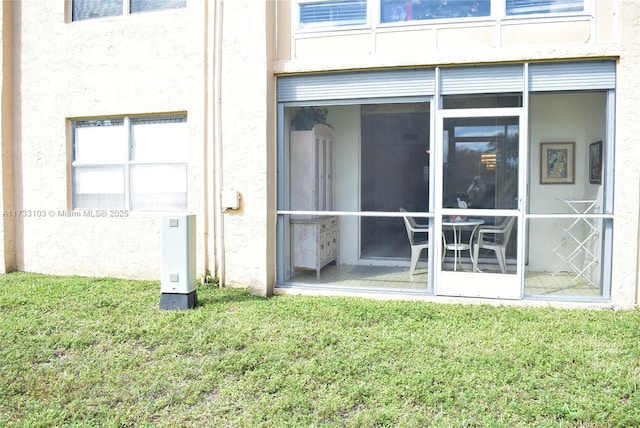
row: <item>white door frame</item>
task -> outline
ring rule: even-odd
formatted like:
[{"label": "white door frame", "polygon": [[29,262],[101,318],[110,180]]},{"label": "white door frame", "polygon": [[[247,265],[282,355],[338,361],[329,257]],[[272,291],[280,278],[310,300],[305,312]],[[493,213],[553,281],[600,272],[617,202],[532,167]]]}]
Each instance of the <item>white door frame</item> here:
[{"label": "white door frame", "polygon": [[480,273],[476,272],[446,271],[442,270],[442,246],[438,240],[434,239],[433,254],[435,294],[440,295],[512,299],[521,299],[523,294],[524,256],[524,215],[527,166],[527,153],[526,148],[527,124],[525,107],[513,108],[465,109],[448,110],[435,109],[435,128],[433,150],[435,155],[434,170],[434,182],[438,184],[434,188],[434,237],[442,237],[443,225],[443,216],[459,213],[457,209],[443,208],[444,146],[443,121],[448,118],[514,117],[518,118],[519,123],[518,166],[518,201],[516,210],[499,209],[491,210],[467,209],[464,213],[469,216],[485,216],[489,213],[493,216],[516,216],[516,222],[514,226],[516,233],[511,235],[517,237],[517,261],[515,274]]}]

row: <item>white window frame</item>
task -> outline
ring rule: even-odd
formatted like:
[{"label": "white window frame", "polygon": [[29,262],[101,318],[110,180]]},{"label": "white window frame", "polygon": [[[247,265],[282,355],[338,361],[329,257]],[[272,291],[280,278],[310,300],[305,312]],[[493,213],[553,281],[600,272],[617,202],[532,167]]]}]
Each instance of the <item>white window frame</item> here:
[{"label": "white window frame", "polygon": [[[187,182],[188,158],[188,136],[185,128],[183,140],[174,143],[183,146],[185,152],[179,158],[164,156],[157,156],[151,159],[135,159],[134,149],[133,126],[137,119],[166,120],[187,125],[187,113],[173,113],[171,114],[155,114],[135,116],[119,116],[92,118],[74,119],[70,120],[71,134],[71,195],[72,199],[71,203],[73,210],[105,209],[124,210],[128,212],[187,212],[188,186]],[[132,178],[132,170],[140,166],[166,166],[184,169],[184,175],[177,180],[180,189],[179,193],[184,193],[184,203],[168,209],[159,205],[155,207],[136,208],[132,202],[132,189],[134,185]],[[122,190],[123,200],[122,204],[115,205],[98,203],[94,204],[78,203],[76,190],[80,187],[76,177],[77,170],[88,169],[93,167],[122,168],[122,176],[123,186]],[[122,121],[121,131],[114,136],[114,142],[112,148],[101,147],[86,158],[79,154],[81,145],[78,139],[78,129],[100,127],[106,121]],[[108,153],[109,159],[96,159],[96,152]],[[173,142],[164,142],[166,147]],[[89,125],[93,121],[97,123],[93,126]],[[162,195],[163,191],[153,192]],[[106,186],[115,187],[108,182]]]}]

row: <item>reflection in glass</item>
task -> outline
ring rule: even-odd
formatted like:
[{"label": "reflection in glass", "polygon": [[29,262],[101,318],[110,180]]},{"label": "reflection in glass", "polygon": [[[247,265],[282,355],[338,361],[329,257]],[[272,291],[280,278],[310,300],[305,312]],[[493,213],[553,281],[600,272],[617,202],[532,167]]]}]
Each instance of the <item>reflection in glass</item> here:
[{"label": "reflection in glass", "polygon": [[443,206],[450,208],[459,208],[463,200],[467,208],[480,209],[515,209],[517,205],[518,179],[518,150],[519,132],[518,117],[497,117],[495,118],[450,118],[444,120],[444,149]]},{"label": "reflection in glass", "polygon": [[584,0],[506,0],[506,15],[516,15],[535,14],[542,13],[547,14],[552,13],[575,12],[580,12],[584,10]]},{"label": "reflection in glass", "polygon": [[75,21],[87,19],[114,16],[118,16],[123,14],[123,4],[122,0],[73,0],[72,13],[72,20]]},{"label": "reflection in glass", "polygon": [[149,11],[154,10],[173,9],[178,8],[182,8],[186,7],[186,0],[130,0],[130,12],[132,13]]},{"label": "reflection in glass", "polygon": [[419,20],[464,18],[488,16],[491,14],[490,6],[491,0],[385,0],[381,0],[381,22],[386,23],[393,22]]}]

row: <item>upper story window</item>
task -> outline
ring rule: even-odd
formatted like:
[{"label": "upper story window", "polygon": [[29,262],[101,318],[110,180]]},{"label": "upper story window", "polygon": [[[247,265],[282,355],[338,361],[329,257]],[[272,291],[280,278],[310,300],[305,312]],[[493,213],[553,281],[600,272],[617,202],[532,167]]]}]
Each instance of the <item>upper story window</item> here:
[{"label": "upper story window", "polygon": [[186,7],[186,0],[72,0],[72,20],[75,21],[95,18],[124,15],[141,12],[156,10],[180,8]]},{"label": "upper story window", "polygon": [[72,187],[73,209],[113,209],[151,211],[187,211],[187,182],[188,144],[186,114],[157,116],[97,118],[73,121]]},{"label": "upper story window", "polygon": [[301,28],[320,26],[323,27],[342,26],[359,25],[366,24],[367,20],[367,0],[330,0],[326,1],[300,2],[299,7],[299,23]]},{"label": "upper story window", "polygon": [[299,8],[299,28],[331,28],[358,25],[366,25],[368,21],[368,14],[379,14],[379,23],[389,23],[411,21],[482,18],[502,14],[506,16],[514,16],[584,12],[585,8],[585,0],[298,0]]},{"label": "upper story window", "polygon": [[548,14],[570,12],[582,12],[584,9],[584,0],[506,0],[506,15],[544,14]]},{"label": "upper story window", "polygon": [[490,16],[491,12],[491,0],[380,0],[381,4],[381,17],[380,21],[384,23],[402,21],[457,18]]}]

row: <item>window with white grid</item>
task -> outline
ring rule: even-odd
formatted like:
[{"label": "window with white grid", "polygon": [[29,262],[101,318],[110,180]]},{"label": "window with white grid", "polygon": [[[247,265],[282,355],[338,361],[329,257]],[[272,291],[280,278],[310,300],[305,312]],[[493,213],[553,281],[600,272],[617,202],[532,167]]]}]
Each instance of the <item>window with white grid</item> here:
[{"label": "window with white grid", "polygon": [[72,180],[74,209],[123,209],[135,211],[187,211],[187,174],[188,144],[186,115],[140,116],[76,120],[72,122],[73,136]]}]

